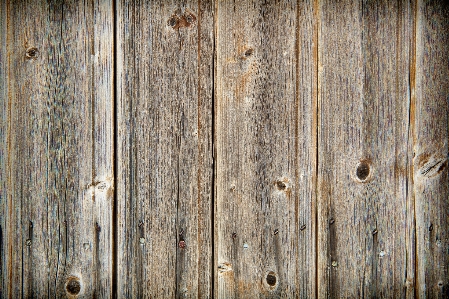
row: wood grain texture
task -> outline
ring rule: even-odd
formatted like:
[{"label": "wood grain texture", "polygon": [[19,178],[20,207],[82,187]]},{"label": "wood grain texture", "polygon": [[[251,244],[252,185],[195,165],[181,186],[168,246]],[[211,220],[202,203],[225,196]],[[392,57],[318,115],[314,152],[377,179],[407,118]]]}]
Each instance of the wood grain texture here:
[{"label": "wood grain texture", "polygon": [[322,0],[320,7],[319,57],[318,198],[318,267],[318,297],[345,298],[401,298],[406,296],[407,287],[413,286],[413,280],[407,284],[407,278],[413,277],[414,269],[407,269],[407,258],[414,258],[407,253],[412,241],[407,226],[414,210],[406,210],[411,206],[409,172],[409,115],[410,108],[409,81],[410,64],[409,59],[413,28],[411,5],[405,1],[330,1]]},{"label": "wood grain texture", "polygon": [[2,150],[1,203],[2,298],[25,298],[70,297],[66,287],[67,283],[76,278],[78,282],[70,282],[68,289],[82,297],[111,297],[112,229],[111,217],[112,201],[113,155],[112,56],[112,5],[107,1],[85,3],[77,1],[2,1],[2,40],[7,29],[7,41],[2,48],[2,133],[1,146]]},{"label": "wood grain texture", "polygon": [[8,269],[6,262],[10,260],[6,258],[5,250],[8,246],[8,238],[6,237],[7,229],[7,204],[8,192],[7,188],[8,182],[7,164],[8,158],[8,120],[10,117],[8,107],[8,78],[9,68],[7,50],[8,32],[7,27],[7,5],[6,1],[0,1],[0,44],[3,45],[0,50],[0,298],[6,298],[7,277]]},{"label": "wood grain texture", "polygon": [[118,248],[118,280],[117,289],[119,298],[211,298],[212,237],[211,231],[213,171],[212,142],[213,28],[213,3],[209,1],[119,1],[117,7],[117,143]]},{"label": "wood grain texture", "polygon": [[418,0],[416,16],[416,80],[414,114],[414,180],[416,216],[417,298],[449,298],[449,181],[448,171],[449,89],[449,4],[443,1],[424,1]]},{"label": "wood grain texture", "polygon": [[310,298],[315,296],[315,241],[314,184],[316,156],[316,138],[314,120],[316,104],[316,65],[313,58],[316,45],[314,38],[313,3],[309,1],[216,1],[216,75],[215,132],[216,163],[215,266],[215,298]]}]

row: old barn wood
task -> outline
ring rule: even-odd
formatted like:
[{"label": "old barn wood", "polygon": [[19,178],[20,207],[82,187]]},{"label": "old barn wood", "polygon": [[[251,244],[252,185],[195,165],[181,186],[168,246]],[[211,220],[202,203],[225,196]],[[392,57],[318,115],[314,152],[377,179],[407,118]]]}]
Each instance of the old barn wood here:
[{"label": "old barn wood", "polygon": [[445,1],[255,0],[164,0],[28,1],[0,0],[0,298],[445,298],[449,298],[449,178],[448,174],[449,100],[449,6]]}]

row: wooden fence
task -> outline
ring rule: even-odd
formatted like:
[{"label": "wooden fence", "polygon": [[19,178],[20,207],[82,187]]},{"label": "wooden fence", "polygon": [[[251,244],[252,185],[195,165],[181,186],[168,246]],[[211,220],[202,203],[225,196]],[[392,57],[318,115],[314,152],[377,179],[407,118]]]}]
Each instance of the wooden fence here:
[{"label": "wooden fence", "polygon": [[449,52],[449,5],[444,1],[418,0],[297,0],[170,0],[85,0],[0,0],[0,253],[0,298],[350,298],[449,298],[449,178],[448,174]]}]

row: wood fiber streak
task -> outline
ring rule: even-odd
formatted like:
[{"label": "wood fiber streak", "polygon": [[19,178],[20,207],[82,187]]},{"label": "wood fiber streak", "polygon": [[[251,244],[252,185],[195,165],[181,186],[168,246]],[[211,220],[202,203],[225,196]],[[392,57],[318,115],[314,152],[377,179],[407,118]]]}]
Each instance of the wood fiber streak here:
[{"label": "wood fiber streak", "polygon": [[79,298],[111,298],[112,262],[112,230],[111,215],[113,192],[112,179],[113,138],[112,73],[113,60],[112,5],[107,1],[85,3],[78,1],[2,1],[1,8],[1,100],[1,184],[0,200],[1,214],[0,250],[2,255],[1,270],[2,284],[0,298],[33,298],[66,297],[66,281],[71,276],[77,277],[80,283]]},{"label": "wood fiber streak", "polygon": [[414,269],[407,269],[407,258],[413,259],[409,251],[411,246],[409,220],[413,215],[410,194],[410,184],[408,167],[410,159],[409,120],[410,103],[409,82],[411,44],[413,29],[412,5],[405,1],[324,1],[320,1],[319,66],[318,188],[318,298],[401,298],[406,296],[407,288],[413,286],[413,282],[406,284],[407,278],[413,279]]},{"label": "wood fiber streak", "polygon": [[314,184],[316,157],[316,137],[314,124],[316,87],[316,66],[313,53],[316,46],[314,39],[313,3],[309,1],[216,1],[216,50],[215,109],[216,189],[215,240],[215,298],[315,298],[315,241]]},{"label": "wood fiber streak", "polygon": [[417,298],[449,298],[449,186],[448,163],[449,152],[448,148],[449,124],[449,8],[448,2],[440,1],[424,1],[418,0],[416,16],[416,81],[414,113],[415,117],[412,124],[414,128],[414,189],[416,214]]},{"label": "wood fiber streak", "polygon": [[212,138],[213,23],[213,3],[209,1],[118,1],[116,22],[117,34],[117,168],[118,229],[117,235],[118,273],[118,298],[210,298],[212,290],[212,225]]}]

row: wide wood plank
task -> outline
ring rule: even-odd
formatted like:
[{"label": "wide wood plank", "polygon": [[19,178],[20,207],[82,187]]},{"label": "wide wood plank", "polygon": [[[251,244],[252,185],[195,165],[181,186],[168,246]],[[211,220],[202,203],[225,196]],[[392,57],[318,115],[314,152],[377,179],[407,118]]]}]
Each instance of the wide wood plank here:
[{"label": "wide wood plank", "polygon": [[1,40],[8,42],[2,44],[1,111],[2,115],[1,164],[1,210],[2,298],[38,298],[76,296],[91,298],[111,297],[112,267],[112,230],[111,215],[113,192],[113,130],[112,41],[113,37],[112,8],[110,1],[100,1],[85,3],[77,1],[2,1],[2,23]]},{"label": "wide wood plank", "polygon": [[316,103],[316,43],[314,39],[314,6],[312,1],[216,1],[216,92],[215,115],[216,182],[215,249],[215,298],[313,298],[315,294],[315,199],[316,131],[315,127]]},{"label": "wide wood plank", "polygon": [[414,189],[416,212],[417,298],[449,298],[449,210],[448,139],[449,121],[448,117],[449,109],[449,4],[443,1],[432,1],[418,0],[416,15],[416,79],[413,128],[414,134]]},{"label": "wide wood plank", "polygon": [[212,148],[213,14],[213,1],[162,1],[118,1],[117,6],[117,167],[118,230],[117,235],[118,272],[117,290],[119,298],[210,298],[212,289],[212,237],[211,232],[213,171]]},{"label": "wide wood plank", "polygon": [[318,197],[318,281],[318,297],[335,298],[404,298],[408,288],[413,287],[413,270],[407,267],[413,264],[406,260],[414,258],[408,252],[413,241],[407,225],[413,217],[409,177],[410,145],[409,135],[410,103],[409,84],[411,41],[413,30],[412,6],[406,1],[340,1],[322,0],[320,5],[319,58]]}]

